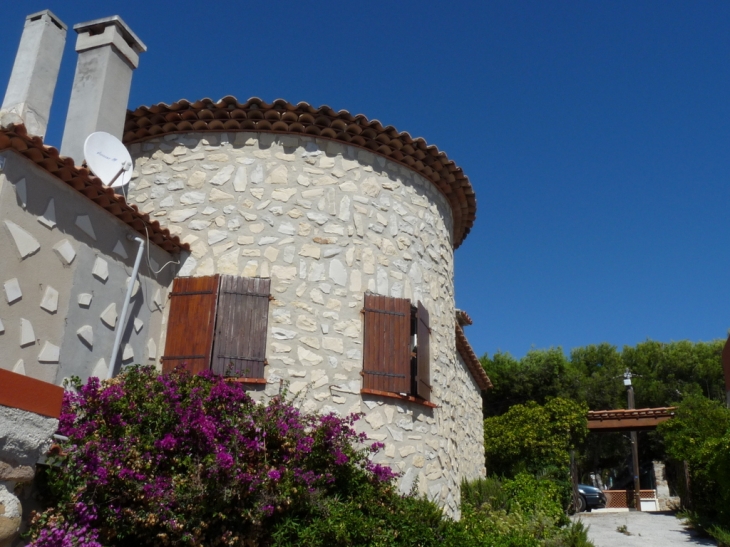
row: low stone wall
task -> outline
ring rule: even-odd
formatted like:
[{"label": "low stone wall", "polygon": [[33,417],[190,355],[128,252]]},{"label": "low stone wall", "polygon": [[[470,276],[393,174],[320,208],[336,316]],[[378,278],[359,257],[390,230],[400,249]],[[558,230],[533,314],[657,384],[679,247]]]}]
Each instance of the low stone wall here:
[{"label": "low stone wall", "polygon": [[52,441],[52,435],[57,431],[58,419],[27,411],[0,405],[0,547],[7,547],[24,544],[17,536],[25,528],[32,504],[32,496],[27,495],[30,484],[35,476],[35,467],[38,461],[49,449]]}]

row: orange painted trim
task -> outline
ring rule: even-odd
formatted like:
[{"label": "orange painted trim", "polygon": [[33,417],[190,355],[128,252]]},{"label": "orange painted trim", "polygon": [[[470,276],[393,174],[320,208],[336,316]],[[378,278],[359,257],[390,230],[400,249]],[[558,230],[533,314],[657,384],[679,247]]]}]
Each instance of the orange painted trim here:
[{"label": "orange painted trim", "polygon": [[64,391],[61,387],[6,370],[0,368],[0,405],[18,409],[54,418],[59,418],[61,411]]},{"label": "orange painted trim", "polygon": [[398,393],[377,390],[365,388],[361,388],[361,394],[375,395],[378,396],[396,399],[403,401],[407,401],[431,408],[436,408],[440,407],[434,403],[416,397],[403,395]]},{"label": "orange painted trim", "polygon": [[256,384],[267,384],[267,380],[264,378],[258,378],[230,377],[225,379],[226,381],[239,383]]}]

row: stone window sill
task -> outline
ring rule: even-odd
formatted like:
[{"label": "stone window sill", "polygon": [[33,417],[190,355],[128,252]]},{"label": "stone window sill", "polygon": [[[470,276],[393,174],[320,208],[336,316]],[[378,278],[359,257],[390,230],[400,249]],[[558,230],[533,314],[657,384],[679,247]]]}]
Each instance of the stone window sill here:
[{"label": "stone window sill", "polygon": [[429,408],[438,408],[439,406],[434,403],[415,397],[392,392],[363,388],[361,390],[361,394],[365,394],[378,396],[416,403]]}]

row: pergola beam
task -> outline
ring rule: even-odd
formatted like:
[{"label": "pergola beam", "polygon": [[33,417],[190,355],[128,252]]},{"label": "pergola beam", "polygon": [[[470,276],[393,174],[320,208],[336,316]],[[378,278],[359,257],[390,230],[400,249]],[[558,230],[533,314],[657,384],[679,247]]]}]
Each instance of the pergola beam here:
[{"label": "pergola beam", "polygon": [[589,431],[602,432],[642,431],[655,429],[659,424],[669,420],[674,416],[675,407],[665,407],[661,408],[657,408],[622,410],[588,411],[588,427]]}]

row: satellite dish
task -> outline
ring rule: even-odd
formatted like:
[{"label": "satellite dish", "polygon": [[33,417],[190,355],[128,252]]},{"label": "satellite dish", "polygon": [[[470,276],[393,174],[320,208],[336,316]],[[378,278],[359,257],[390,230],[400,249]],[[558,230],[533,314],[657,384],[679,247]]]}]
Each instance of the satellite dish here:
[{"label": "satellite dish", "polygon": [[128,151],[121,141],[112,135],[105,132],[95,132],[88,136],[84,145],[84,154],[87,165],[104,184],[113,188],[121,187],[127,185],[131,180],[133,168],[133,161]]}]

